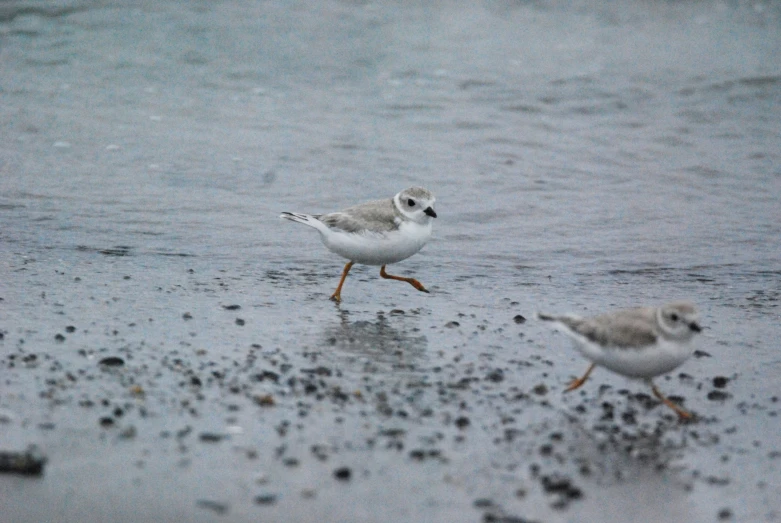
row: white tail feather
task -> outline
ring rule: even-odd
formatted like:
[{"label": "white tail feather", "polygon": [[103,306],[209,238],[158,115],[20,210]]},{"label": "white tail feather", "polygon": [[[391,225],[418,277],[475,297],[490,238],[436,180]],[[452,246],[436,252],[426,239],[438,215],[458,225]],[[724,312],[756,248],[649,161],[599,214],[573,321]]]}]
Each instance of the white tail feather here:
[{"label": "white tail feather", "polygon": [[318,220],[315,216],[301,213],[296,213],[284,212],[280,214],[280,218],[307,225],[314,228],[319,230],[325,228],[325,224]]}]

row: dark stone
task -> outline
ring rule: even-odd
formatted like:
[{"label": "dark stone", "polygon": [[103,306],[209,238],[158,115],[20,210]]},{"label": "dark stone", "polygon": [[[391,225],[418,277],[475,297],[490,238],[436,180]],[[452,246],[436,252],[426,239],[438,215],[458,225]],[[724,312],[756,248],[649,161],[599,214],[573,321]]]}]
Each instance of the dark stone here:
[{"label": "dark stone", "polygon": [[547,386],[544,384],[538,384],[531,390],[536,394],[542,396],[547,394],[548,390]]},{"label": "dark stone", "polygon": [[255,497],[254,500],[255,503],[261,505],[272,505],[276,503],[278,498],[276,494],[272,494],[262,494]]},{"label": "dark stone", "polygon": [[123,358],[113,356],[111,357],[107,357],[99,360],[98,364],[104,366],[111,367],[115,367],[122,366],[126,363]]},{"label": "dark stone", "polygon": [[350,467],[340,467],[334,470],[333,474],[335,478],[342,481],[346,481],[350,479],[352,474]]},{"label": "dark stone", "polygon": [[310,374],[322,376],[331,376],[333,372],[329,367],[320,366],[312,369],[301,369],[301,373]]},{"label": "dark stone", "polygon": [[707,398],[712,401],[723,401],[731,397],[730,393],[719,390],[714,390],[707,393]]},{"label": "dark stone", "polygon": [[24,475],[37,476],[42,475],[47,458],[40,454],[34,446],[23,452],[18,452],[0,451],[0,473],[8,473]]},{"label": "dark stone", "polygon": [[730,481],[729,478],[722,478],[714,476],[708,476],[705,480],[708,484],[716,486],[724,486],[728,485]]},{"label": "dark stone", "polygon": [[264,370],[264,371],[251,377],[255,381],[261,382],[267,380],[273,381],[274,383],[278,383],[279,378],[279,374],[272,371]]},{"label": "dark stone", "polygon": [[409,452],[409,454],[410,458],[419,461],[421,461],[425,459],[426,455],[425,451],[421,449],[414,449]]},{"label": "dark stone", "polygon": [[713,386],[716,388],[720,389],[725,388],[728,382],[729,382],[729,378],[727,378],[722,376],[718,376],[713,378]]},{"label": "dark stone", "polygon": [[486,380],[498,383],[504,380],[503,370],[499,369],[495,369],[486,375],[485,378]]},{"label": "dark stone", "polygon": [[572,500],[581,498],[583,494],[581,489],[573,484],[570,478],[556,474],[551,475],[542,476],[541,480],[543,488],[547,494],[558,494],[564,498]]},{"label": "dark stone", "polygon": [[228,512],[229,507],[228,504],[214,501],[210,500],[197,500],[196,505],[200,508],[202,508],[213,511],[217,514],[222,515]]}]

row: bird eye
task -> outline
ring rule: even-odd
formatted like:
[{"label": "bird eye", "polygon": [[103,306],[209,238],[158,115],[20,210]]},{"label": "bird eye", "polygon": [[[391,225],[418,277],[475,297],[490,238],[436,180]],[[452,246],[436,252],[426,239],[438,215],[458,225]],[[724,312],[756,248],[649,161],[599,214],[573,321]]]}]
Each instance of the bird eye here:
[{"label": "bird eye", "polygon": [[409,205],[407,206],[413,207],[415,205],[415,201],[412,199],[408,199],[407,204]]},{"label": "bird eye", "polygon": [[676,322],[679,320],[679,316],[675,313],[673,313],[670,315],[670,319],[674,322]]}]

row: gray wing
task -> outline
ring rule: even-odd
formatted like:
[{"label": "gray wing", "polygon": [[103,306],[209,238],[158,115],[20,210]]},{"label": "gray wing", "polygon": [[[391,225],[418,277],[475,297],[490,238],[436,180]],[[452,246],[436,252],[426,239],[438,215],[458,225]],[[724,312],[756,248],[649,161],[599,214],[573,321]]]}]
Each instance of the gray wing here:
[{"label": "gray wing", "polygon": [[629,309],[616,314],[610,314],[586,319],[567,317],[559,317],[558,320],[575,334],[582,336],[592,342],[604,346],[620,348],[641,348],[656,343],[658,337],[654,321],[649,321],[649,312],[645,309]]},{"label": "gray wing", "polygon": [[350,233],[378,232],[383,233],[398,230],[396,209],[391,199],[368,202],[340,211],[319,216],[318,219],[332,229],[336,229]]}]

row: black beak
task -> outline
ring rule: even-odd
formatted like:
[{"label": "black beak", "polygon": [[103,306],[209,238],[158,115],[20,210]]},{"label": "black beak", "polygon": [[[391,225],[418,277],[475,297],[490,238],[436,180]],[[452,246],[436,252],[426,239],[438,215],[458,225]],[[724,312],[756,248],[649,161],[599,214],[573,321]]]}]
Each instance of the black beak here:
[{"label": "black beak", "polygon": [[701,328],[696,322],[693,322],[689,324],[689,328],[694,332],[701,332],[702,329]]},{"label": "black beak", "polygon": [[436,212],[431,208],[433,207],[427,207],[424,211],[425,214],[433,218],[436,218],[437,216]]}]

